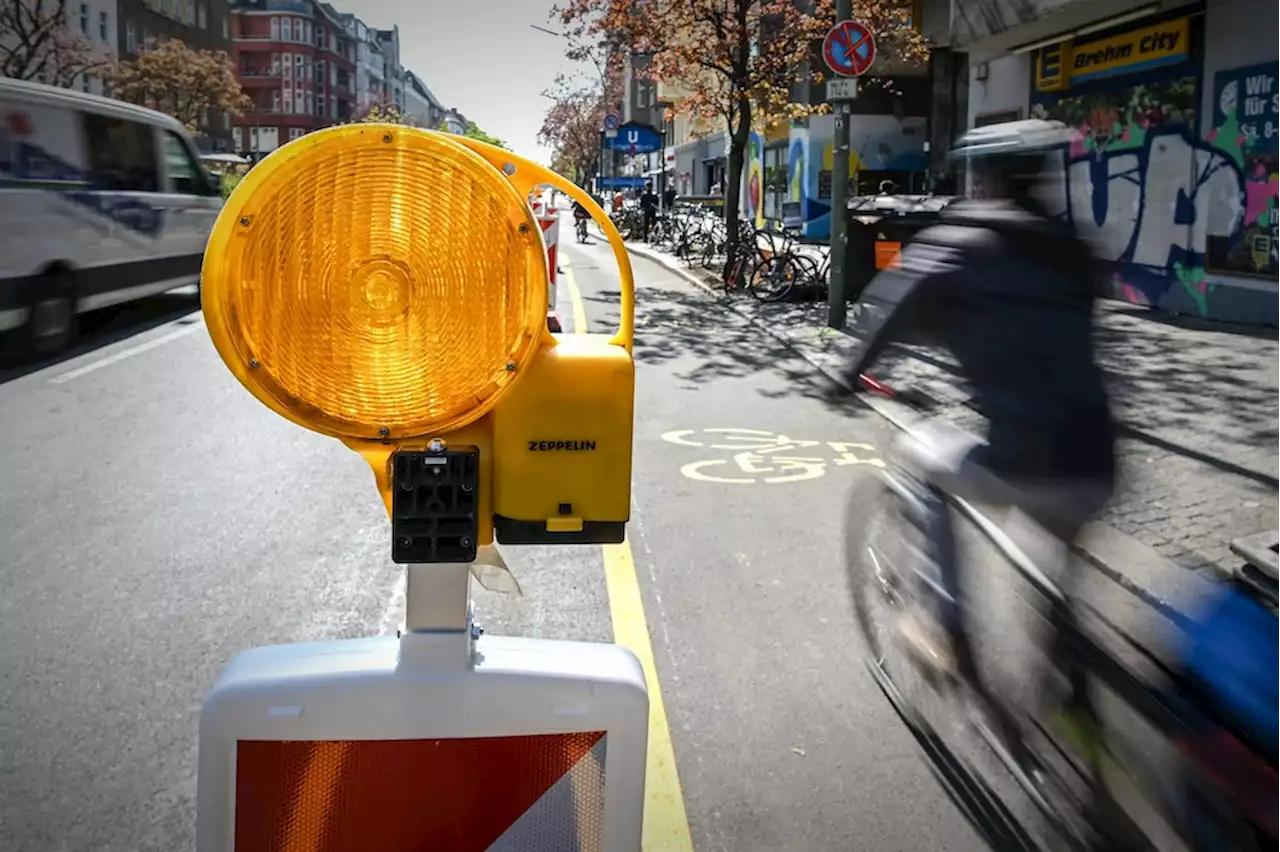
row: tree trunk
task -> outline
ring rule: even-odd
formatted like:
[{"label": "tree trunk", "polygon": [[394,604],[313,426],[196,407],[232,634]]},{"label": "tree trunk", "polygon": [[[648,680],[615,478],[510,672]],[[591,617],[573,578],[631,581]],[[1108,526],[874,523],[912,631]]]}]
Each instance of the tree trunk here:
[{"label": "tree trunk", "polygon": [[730,135],[730,142],[728,154],[728,173],[723,189],[725,205],[725,218],[727,230],[727,271],[735,268],[735,262],[739,255],[739,220],[742,178],[744,171],[745,154],[751,127],[751,116],[750,101],[745,97],[740,97],[737,106],[737,122]]}]

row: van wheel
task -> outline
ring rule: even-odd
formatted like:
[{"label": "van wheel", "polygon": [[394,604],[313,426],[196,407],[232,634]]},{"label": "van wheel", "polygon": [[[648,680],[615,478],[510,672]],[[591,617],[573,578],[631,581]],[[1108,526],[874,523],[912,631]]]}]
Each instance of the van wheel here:
[{"label": "van wheel", "polygon": [[40,278],[35,285],[28,303],[29,309],[28,319],[23,329],[25,347],[30,354],[42,357],[54,356],[61,353],[67,348],[74,336],[77,316],[74,277],[68,270],[56,270],[48,273]]}]

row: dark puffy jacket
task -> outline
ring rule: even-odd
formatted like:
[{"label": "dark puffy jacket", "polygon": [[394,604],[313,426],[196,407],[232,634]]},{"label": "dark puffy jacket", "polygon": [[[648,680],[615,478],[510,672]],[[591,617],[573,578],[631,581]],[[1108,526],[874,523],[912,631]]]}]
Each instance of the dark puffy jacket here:
[{"label": "dark puffy jacket", "polygon": [[939,224],[922,232],[903,250],[901,268],[880,273],[868,286],[855,310],[852,332],[864,342],[850,372],[865,372],[892,337],[903,335],[949,350],[972,388],[975,402],[988,418],[990,454],[986,462],[1003,474],[1023,478],[1115,480],[1114,425],[1101,371],[1095,363],[1092,337],[1094,304],[1101,274],[1087,247],[1064,227],[1040,215],[1034,207],[1006,202],[964,201],[946,208]]}]

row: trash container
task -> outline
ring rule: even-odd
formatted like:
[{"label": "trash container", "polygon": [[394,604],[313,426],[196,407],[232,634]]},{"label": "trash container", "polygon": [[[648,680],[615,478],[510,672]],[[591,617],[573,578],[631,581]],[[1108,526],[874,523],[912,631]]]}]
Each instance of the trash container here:
[{"label": "trash container", "polygon": [[855,303],[862,291],[879,270],[896,265],[902,247],[920,231],[936,223],[942,210],[961,197],[930,195],[877,195],[852,197],[848,202],[846,253],[844,268],[846,300]]}]

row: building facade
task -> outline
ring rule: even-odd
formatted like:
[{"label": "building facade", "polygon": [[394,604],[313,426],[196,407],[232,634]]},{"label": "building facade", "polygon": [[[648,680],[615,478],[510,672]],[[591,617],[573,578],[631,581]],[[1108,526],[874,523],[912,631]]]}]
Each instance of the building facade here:
[{"label": "building facade", "polygon": [[[118,0],[117,27],[117,48],[121,59],[133,58],[161,41],[176,39],[193,49],[231,52],[231,8],[227,0]],[[226,113],[212,113],[204,118],[195,142],[202,151],[231,151],[234,147],[233,118]]]},{"label": "building facade", "polygon": [[356,41],[348,32],[347,22],[327,5],[306,0],[234,0],[232,27],[232,52],[242,86],[252,102],[252,108],[234,122],[234,148],[252,159],[259,159],[280,146],[311,131],[353,119],[357,104]]},{"label": "building facade", "polygon": [[[97,50],[119,56],[119,5],[116,0],[84,0],[84,2],[67,2],[66,7],[66,17],[65,28],[70,34],[83,40]],[[104,94],[103,82],[97,76],[81,74],[72,84],[75,88],[96,94]]]},{"label": "building facade", "polygon": [[1057,153],[1052,167],[1061,178],[1053,212],[1071,222],[1111,266],[1111,293],[1117,298],[1178,313],[1234,322],[1277,324],[1277,127],[1277,10],[1276,5],[1220,0],[1189,4],[1031,0],[1038,8],[1032,23],[1022,24],[1007,0],[956,0],[951,45],[969,54],[965,127],[1027,117],[1061,120],[1078,132],[1076,140]]},{"label": "building facade", "polygon": [[404,113],[416,126],[432,129],[439,128],[445,117],[445,110],[420,77],[410,71],[405,71],[405,100]]}]

